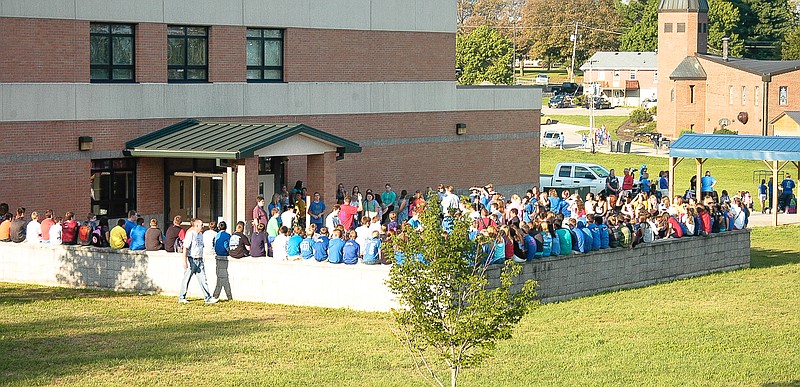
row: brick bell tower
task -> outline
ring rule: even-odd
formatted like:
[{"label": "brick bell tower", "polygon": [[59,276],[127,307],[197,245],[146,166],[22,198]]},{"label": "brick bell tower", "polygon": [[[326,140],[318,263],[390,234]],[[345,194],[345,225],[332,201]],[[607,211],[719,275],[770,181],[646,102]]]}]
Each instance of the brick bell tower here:
[{"label": "brick bell tower", "polygon": [[[688,57],[692,57],[699,53],[706,53],[708,38],[708,14],[709,6],[707,0],[660,0],[658,11],[658,118],[658,131],[664,135],[677,138],[682,130],[691,129],[691,124],[679,123],[678,116],[699,108],[699,106],[690,106],[706,100],[697,98],[698,94],[705,91],[705,82],[698,82],[690,88],[684,81],[673,81],[670,76],[678,66]],[[702,127],[697,127],[694,131],[702,131]]]}]

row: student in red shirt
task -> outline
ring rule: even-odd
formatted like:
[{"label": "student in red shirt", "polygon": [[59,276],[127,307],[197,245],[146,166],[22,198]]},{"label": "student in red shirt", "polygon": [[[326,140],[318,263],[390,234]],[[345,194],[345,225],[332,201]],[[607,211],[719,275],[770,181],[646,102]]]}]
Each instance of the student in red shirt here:
[{"label": "student in red shirt", "polygon": [[362,199],[362,195],[358,192],[358,207],[350,205],[352,199],[351,195],[346,195],[344,199],[344,204],[340,205],[339,217],[340,223],[346,230],[350,230],[354,229],[353,225],[354,221],[354,216],[359,212],[363,210]]}]

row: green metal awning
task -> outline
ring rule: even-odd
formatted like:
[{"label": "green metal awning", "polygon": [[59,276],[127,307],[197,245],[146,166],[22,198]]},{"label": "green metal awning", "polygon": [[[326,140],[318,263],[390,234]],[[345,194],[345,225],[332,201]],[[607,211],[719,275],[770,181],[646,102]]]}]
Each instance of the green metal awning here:
[{"label": "green metal awning", "polygon": [[124,153],[129,156],[140,157],[217,159],[240,159],[254,157],[256,151],[296,135],[303,134],[336,147],[339,159],[346,153],[361,153],[361,147],[356,143],[303,124],[275,124],[228,122],[205,122],[193,119],[189,119],[127,142]]}]

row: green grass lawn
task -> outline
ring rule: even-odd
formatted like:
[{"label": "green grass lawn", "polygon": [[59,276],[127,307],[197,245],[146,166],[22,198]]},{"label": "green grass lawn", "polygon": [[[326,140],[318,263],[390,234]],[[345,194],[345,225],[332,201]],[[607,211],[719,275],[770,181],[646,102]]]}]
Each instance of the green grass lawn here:
[{"label": "green grass lawn", "polygon": [[[525,68],[525,74],[521,77],[519,77],[519,70],[517,67],[516,72],[518,79],[531,83],[538,74],[547,74],[550,78],[550,84],[559,84],[570,81],[567,69],[555,69],[549,70],[542,68],[543,69],[535,68],[537,69]],[[578,70],[576,70],[575,82],[579,84],[583,82],[583,73]]]},{"label": "green grass lawn", "polygon": [[[610,131],[612,140],[616,140],[620,138],[617,136],[616,129],[618,128],[628,120],[629,116],[595,116],[595,127],[599,128],[604,124]],[[551,119],[559,122],[560,123],[589,127],[589,121],[588,110],[586,115],[554,115],[552,114],[548,115]]]},{"label": "green grass lawn", "polygon": [[[0,385],[323,385],[392,386],[423,385],[404,349],[389,332],[390,314],[236,302],[178,305],[174,297],[150,296],[0,283]],[[546,305],[523,319],[511,340],[500,343],[494,356],[481,367],[462,372],[463,385],[488,386],[558,385],[785,385],[800,382],[800,249],[797,244],[798,226],[754,229],[753,233],[752,268]]]},{"label": "green grass lawn", "polygon": [[[565,161],[572,161],[596,163],[608,168],[615,168],[620,176],[623,167],[631,167],[640,168],[642,164],[647,165],[651,175],[651,179],[662,170],[668,170],[668,158],[630,154],[615,154],[597,153],[593,154],[582,151],[541,148],[540,165],[541,173],[552,174],[556,164]],[[753,182],[753,171],[766,168],[763,162],[743,160],[709,159],[704,163],[704,170],[710,170],[717,181],[716,189],[719,193],[725,188],[731,195],[741,190],[749,191],[757,202],[757,188],[761,181]],[[675,192],[682,193],[688,189],[691,177],[696,174],[696,165],[694,159],[686,159],[680,163],[676,169]],[[760,203],[755,203],[755,209],[760,211]]]}]

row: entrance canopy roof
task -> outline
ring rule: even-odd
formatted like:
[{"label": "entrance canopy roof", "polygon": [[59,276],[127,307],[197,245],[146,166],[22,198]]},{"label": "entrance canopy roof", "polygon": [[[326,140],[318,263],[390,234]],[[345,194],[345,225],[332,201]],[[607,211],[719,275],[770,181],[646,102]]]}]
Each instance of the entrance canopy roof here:
[{"label": "entrance canopy roof", "polygon": [[684,134],[670,146],[670,157],[733,159],[762,160],[800,160],[800,137],[778,136],[734,135],[702,134]]},{"label": "entrance canopy roof", "polygon": [[205,122],[192,119],[188,119],[125,143],[125,153],[130,156],[139,157],[187,158],[210,159],[242,159],[256,156],[258,151],[294,136],[301,135],[335,147],[340,157],[345,153],[360,153],[361,147],[356,143],[303,124],[276,124],[225,122]]}]

